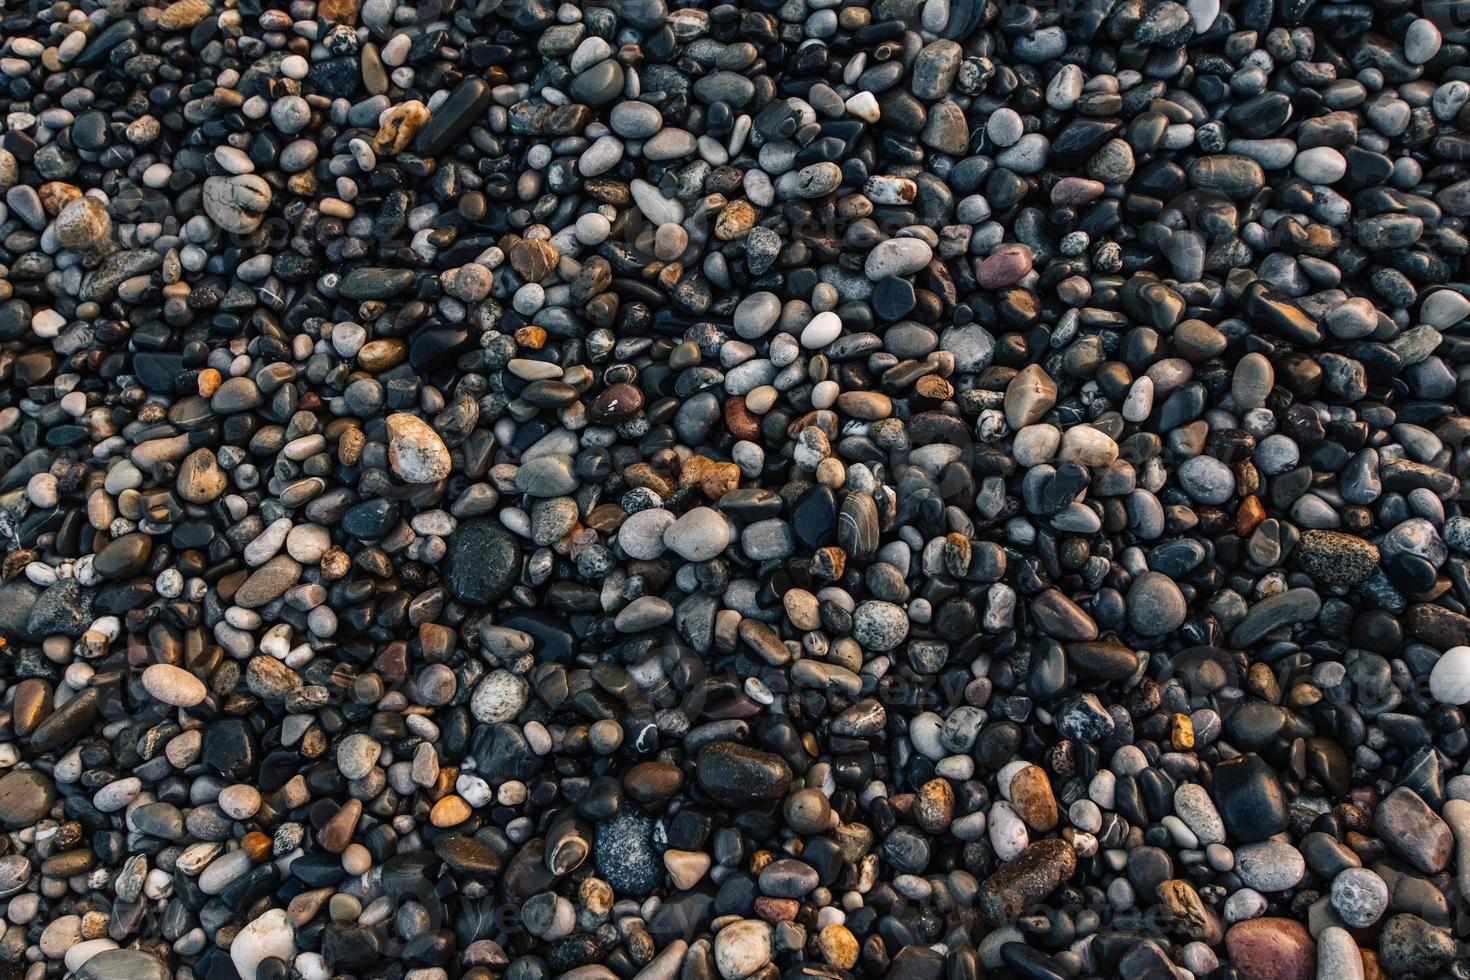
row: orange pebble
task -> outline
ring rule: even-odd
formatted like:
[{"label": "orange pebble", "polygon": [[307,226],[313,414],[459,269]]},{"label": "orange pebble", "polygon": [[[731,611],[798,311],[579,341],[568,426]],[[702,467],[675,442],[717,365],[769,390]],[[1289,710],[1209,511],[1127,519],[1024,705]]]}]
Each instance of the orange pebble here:
[{"label": "orange pebble", "polygon": [[270,836],[258,831],[253,831],[246,834],[240,844],[253,861],[262,862],[270,857],[272,850],[272,840]]}]

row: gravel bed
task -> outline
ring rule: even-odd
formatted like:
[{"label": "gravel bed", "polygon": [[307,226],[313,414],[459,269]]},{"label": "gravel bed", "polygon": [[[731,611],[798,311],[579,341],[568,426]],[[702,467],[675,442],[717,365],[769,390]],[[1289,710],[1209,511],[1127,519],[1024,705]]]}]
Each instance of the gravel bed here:
[{"label": "gravel bed", "polygon": [[0,980],[982,980],[1470,980],[1470,496],[1470,0],[692,0],[172,0],[0,1]]}]

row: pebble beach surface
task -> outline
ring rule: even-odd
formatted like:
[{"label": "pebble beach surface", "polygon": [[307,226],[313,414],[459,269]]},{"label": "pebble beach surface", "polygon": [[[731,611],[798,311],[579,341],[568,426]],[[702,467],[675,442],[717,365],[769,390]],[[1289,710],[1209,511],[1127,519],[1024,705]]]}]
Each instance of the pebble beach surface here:
[{"label": "pebble beach surface", "polygon": [[172,0],[0,1],[0,980],[847,980],[1360,980],[1470,977],[1470,492],[1470,0],[694,0]]}]

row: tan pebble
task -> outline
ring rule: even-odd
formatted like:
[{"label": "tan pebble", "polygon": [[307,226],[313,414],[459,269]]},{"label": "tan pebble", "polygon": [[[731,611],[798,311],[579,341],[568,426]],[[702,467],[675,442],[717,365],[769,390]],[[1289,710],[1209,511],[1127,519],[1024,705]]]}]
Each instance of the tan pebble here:
[{"label": "tan pebble", "polygon": [[859,953],[859,946],[855,937],[847,927],[840,923],[830,923],[819,932],[817,939],[818,947],[827,963],[839,969],[848,970],[855,966]]},{"label": "tan pebble", "polygon": [[378,154],[395,155],[408,148],[419,132],[430,119],[430,111],[424,103],[416,100],[409,100],[390,108],[380,121],[379,128],[374,138],[374,149]]},{"label": "tan pebble", "polygon": [[320,561],[320,566],[323,576],[329,580],[337,580],[345,576],[350,569],[351,563],[351,557],[344,550],[334,547],[325,552]]},{"label": "tan pebble", "polygon": [[453,827],[465,821],[471,816],[472,810],[468,803],[459,796],[451,794],[444,797],[434,804],[430,812],[430,821],[433,826],[440,828]]},{"label": "tan pebble", "polygon": [[408,349],[404,341],[398,338],[389,338],[369,341],[359,350],[356,358],[358,367],[362,370],[376,373],[389,370],[405,362],[408,356]]},{"label": "tan pebble", "polygon": [[345,871],[352,875],[361,875],[367,872],[372,866],[372,860],[370,852],[362,844],[352,843],[342,852],[342,864]]},{"label": "tan pebble", "polygon": [[744,408],[756,415],[762,415],[769,411],[774,405],[780,393],[771,385],[762,385],[752,390],[745,395]]},{"label": "tan pebble", "polygon": [[680,486],[697,485],[708,499],[717,500],[724,494],[739,487],[740,473],[739,468],[735,463],[711,460],[701,455],[693,455],[683,463],[680,473],[679,482]]},{"label": "tan pebble", "polygon": [[195,26],[211,13],[211,7],[207,0],[178,0],[166,7],[159,16],[159,25],[166,29],[175,30]]},{"label": "tan pebble", "polygon": [[387,418],[388,440],[388,460],[394,474],[408,483],[419,484],[434,483],[447,477],[451,469],[451,456],[442,439],[427,422],[410,413],[395,413]]},{"label": "tan pebble", "polygon": [[806,589],[794,588],[787,591],[782,598],[784,608],[792,625],[800,630],[808,631],[820,629],[821,624],[818,598]]},{"label": "tan pebble", "polygon": [[227,487],[228,477],[219,467],[214,453],[207,448],[201,447],[188,455],[180,466],[176,483],[179,494],[188,502],[198,504],[208,503],[221,495]]},{"label": "tan pebble", "polygon": [[748,234],[754,225],[757,217],[756,209],[747,201],[742,199],[729,202],[722,210],[716,221],[714,232],[717,239],[727,241],[739,239]]},{"label": "tan pebble", "polygon": [[837,398],[836,405],[839,412],[855,419],[871,421],[887,418],[892,414],[893,404],[890,397],[880,392],[864,391],[854,391],[841,393]]},{"label": "tan pebble", "polygon": [[337,445],[338,459],[346,465],[354,465],[359,461],[367,439],[361,429],[353,427],[342,431],[338,439]]}]

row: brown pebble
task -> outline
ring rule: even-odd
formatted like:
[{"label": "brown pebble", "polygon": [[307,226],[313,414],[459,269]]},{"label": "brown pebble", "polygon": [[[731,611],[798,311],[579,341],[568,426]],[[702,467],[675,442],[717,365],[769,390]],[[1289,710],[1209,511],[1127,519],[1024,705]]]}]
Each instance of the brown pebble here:
[{"label": "brown pebble", "polygon": [[548,333],[544,328],[532,325],[528,325],[517,329],[514,335],[517,345],[523,349],[534,350],[540,350],[544,348],[548,338]]},{"label": "brown pebble", "polygon": [[717,461],[695,454],[685,460],[679,473],[679,486],[697,485],[705,496],[711,500],[718,500],[726,493],[737,488],[740,480],[740,471],[737,465],[730,462]]},{"label": "brown pebble", "polygon": [[1161,903],[1173,918],[1173,928],[1193,940],[1202,941],[1213,947],[1219,943],[1222,934],[1220,921],[1214,910],[1206,904],[1190,882],[1180,879],[1171,879],[1160,883],[1156,890]]},{"label": "brown pebble", "polygon": [[1253,495],[1243,498],[1236,512],[1235,525],[1235,532],[1242,537],[1249,536],[1266,517],[1266,512],[1260,499]]},{"label": "brown pebble", "polygon": [[849,391],[838,395],[836,406],[841,413],[855,419],[870,421],[887,418],[892,415],[893,407],[892,398],[880,392],[866,391]]},{"label": "brown pebble", "polygon": [[[45,680],[38,678],[27,678],[16,685],[14,699],[11,712],[13,729],[16,735],[22,737],[30,735],[51,712],[53,693],[50,686]],[[0,780],[1,787],[4,780]]]},{"label": "brown pebble", "polygon": [[596,396],[588,407],[588,412],[593,421],[601,423],[614,423],[624,421],[633,417],[641,410],[644,404],[644,393],[636,386],[625,381],[610,386]]},{"label": "brown pebble", "polygon": [[223,380],[221,373],[212,367],[201,370],[196,381],[198,394],[202,397],[209,398],[217,391]]},{"label": "brown pebble", "polygon": [[97,865],[97,855],[89,848],[79,848],[42,860],[40,867],[41,874],[47,877],[64,879],[87,872]]},{"label": "brown pebble", "polygon": [[0,820],[8,829],[16,830],[33,825],[45,817],[57,799],[57,793],[52,778],[37,770],[29,769],[15,769],[0,777]]},{"label": "brown pebble", "polygon": [[1049,838],[1032,842],[1020,855],[1002,865],[980,887],[977,900],[985,921],[994,928],[1012,922],[1026,910],[1043,899],[1076,872],[1076,855],[1071,845],[1061,839]]},{"label": "brown pebble", "polygon": [[398,338],[373,339],[364,344],[358,352],[356,360],[359,369],[375,373],[387,371],[407,361],[408,351],[406,343]]},{"label": "brown pebble", "polygon": [[913,810],[916,821],[922,829],[931,834],[941,834],[947,831],[953,818],[955,803],[954,791],[947,779],[935,778],[923,784],[914,799]]},{"label": "brown pebble", "polygon": [[1013,776],[1009,785],[1009,800],[1022,819],[1033,830],[1043,832],[1054,829],[1059,821],[1058,806],[1046,771],[1039,766],[1031,765],[1022,769]]},{"label": "brown pebble", "polygon": [[352,26],[357,23],[359,8],[359,0],[318,0],[316,10],[317,16],[331,24],[338,24]]},{"label": "brown pebble", "polygon": [[851,970],[856,964],[860,949],[857,940],[849,929],[841,923],[830,923],[821,930],[817,938],[818,947],[826,961],[834,967],[844,970]]},{"label": "brown pebble", "polygon": [[228,486],[228,477],[219,467],[215,454],[208,448],[202,447],[187,455],[180,466],[176,483],[179,494],[189,503],[202,504],[211,502],[222,494]]},{"label": "brown pebble", "polygon": [[559,261],[559,252],[556,246],[547,240],[523,238],[515,242],[509,250],[509,259],[512,267],[523,280],[529,283],[538,283],[549,275]]},{"label": "brown pebble", "polygon": [[744,396],[726,398],[724,406],[725,423],[732,436],[740,440],[754,441],[760,439],[760,418],[748,410]]},{"label": "brown pebble", "polygon": [[600,504],[589,512],[584,522],[586,526],[602,534],[610,536],[627,518],[627,513],[617,504]]},{"label": "brown pebble", "polygon": [[623,777],[623,785],[629,796],[638,802],[647,804],[661,802],[673,796],[682,787],[684,780],[682,771],[674,764],[658,762],[643,762],[631,768]]},{"label": "brown pebble", "polygon": [[42,184],[37,189],[37,194],[41,201],[43,209],[50,217],[57,217],[67,205],[83,196],[81,190],[72,184],[59,181],[49,181]]},{"label": "brown pebble", "polygon": [[831,818],[832,808],[826,795],[819,789],[807,787],[794,791],[785,801],[783,811],[787,824],[793,829],[801,833],[820,833],[828,828]]},{"label": "brown pebble", "polygon": [[800,904],[797,900],[767,896],[759,896],[754,900],[753,907],[755,914],[760,918],[769,923],[788,922],[795,919],[800,910]]},{"label": "brown pebble", "polygon": [[336,854],[341,854],[350,842],[363,809],[362,801],[350,798],[318,831],[316,837],[318,844],[326,851]]}]

